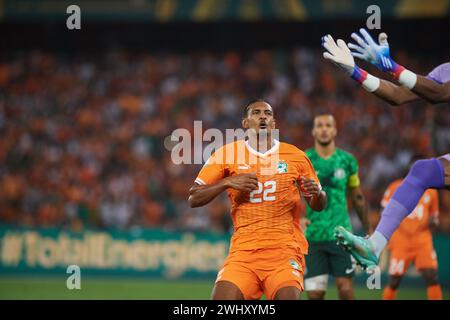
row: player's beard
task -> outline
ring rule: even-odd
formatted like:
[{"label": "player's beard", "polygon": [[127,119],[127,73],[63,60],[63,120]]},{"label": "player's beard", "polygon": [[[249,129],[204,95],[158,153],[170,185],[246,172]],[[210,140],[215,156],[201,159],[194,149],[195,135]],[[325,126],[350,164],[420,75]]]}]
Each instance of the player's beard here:
[{"label": "player's beard", "polygon": [[326,141],[322,141],[318,140],[318,142],[321,146],[326,147],[332,142],[332,139],[330,139]]}]

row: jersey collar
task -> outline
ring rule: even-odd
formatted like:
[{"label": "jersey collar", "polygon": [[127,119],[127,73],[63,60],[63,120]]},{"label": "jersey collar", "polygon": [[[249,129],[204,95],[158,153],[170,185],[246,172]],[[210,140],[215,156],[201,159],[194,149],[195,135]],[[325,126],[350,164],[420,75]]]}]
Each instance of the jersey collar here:
[{"label": "jersey collar", "polygon": [[263,153],[259,152],[251,147],[249,144],[248,140],[245,141],[246,148],[247,148],[249,152],[253,154],[261,157],[265,157],[273,153],[278,150],[280,143],[278,140],[274,139],[274,144],[271,149],[270,149]]}]

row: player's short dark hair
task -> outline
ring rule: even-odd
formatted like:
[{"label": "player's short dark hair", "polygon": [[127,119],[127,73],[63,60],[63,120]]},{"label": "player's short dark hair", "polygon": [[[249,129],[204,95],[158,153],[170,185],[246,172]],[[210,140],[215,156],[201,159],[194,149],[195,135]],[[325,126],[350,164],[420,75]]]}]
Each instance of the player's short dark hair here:
[{"label": "player's short dark hair", "polygon": [[267,101],[261,98],[259,98],[251,101],[246,105],[243,111],[243,118],[246,118],[248,116],[248,112],[251,105],[258,102],[262,102],[267,104],[270,105]]},{"label": "player's short dark hair", "polygon": [[316,114],[313,119],[313,123],[315,123],[315,120],[320,117],[326,116],[330,116],[334,119],[333,120],[335,127],[337,127],[337,122],[333,114],[332,113],[328,113],[324,112],[322,113]]}]

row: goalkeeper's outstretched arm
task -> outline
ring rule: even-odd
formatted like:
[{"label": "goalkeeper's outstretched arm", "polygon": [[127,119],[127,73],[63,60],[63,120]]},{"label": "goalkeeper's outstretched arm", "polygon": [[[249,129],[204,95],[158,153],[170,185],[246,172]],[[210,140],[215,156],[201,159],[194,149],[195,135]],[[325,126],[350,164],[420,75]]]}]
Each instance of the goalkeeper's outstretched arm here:
[{"label": "goalkeeper's outstretched arm", "polygon": [[373,92],[373,94],[394,106],[396,106],[415,101],[420,100],[418,96],[408,89],[402,86],[397,85],[389,81],[384,80],[380,78],[380,84],[378,88]]},{"label": "goalkeeper's outstretched arm", "polygon": [[390,84],[390,88],[383,85],[375,94],[382,98],[391,97],[392,93],[400,95],[397,102],[401,102],[408,97],[406,93],[407,88],[413,92],[408,96],[411,100],[414,94],[426,100],[431,103],[440,103],[450,101],[450,82],[442,83],[431,80],[426,77],[416,74],[397,63],[390,57],[390,50],[386,33],[380,33],[378,39],[378,43],[375,42],[371,36],[365,29],[360,28],[360,35],[354,32],[351,36],[356,43],[349,43],[348,46],[351,50],[352,56],[362,59],[373,64],[382,71],[390,74],[402,85],[401,89],[396,89],[394,84]]},{"label": "goalkeeper's outstretched arm", "polygon": [[419,97],[406,88],[397,85],[388,81],[380,79],[370,74],[356,65],[352,53],[347,45],[343,40],[339,39],[335,42],[331,35],[322,36],[322,45],[327,51],[323,53],[324,58],[330,60],[340,67],[346,72],[365,89],[393,105],[398,105],[414,101],[419,99]]},{"label": "goalkeeper's outstretched arm", "polygon": [[446,102],[450,102],[450,81],[443,84],[440,84],[421,75],[417,75],[417,80],[414,86],[411,90],[416,94],[422,98],[433,104]]}]

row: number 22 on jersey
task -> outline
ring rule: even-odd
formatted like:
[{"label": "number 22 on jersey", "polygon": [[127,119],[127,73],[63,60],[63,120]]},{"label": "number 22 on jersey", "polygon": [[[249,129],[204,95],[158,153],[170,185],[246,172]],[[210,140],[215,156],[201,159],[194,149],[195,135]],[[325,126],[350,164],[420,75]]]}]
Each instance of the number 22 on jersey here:
[{"label": "number 22 on jersey", "polygon": [[253,203],[260,203],[263,201],[273,201],[277,198],[273,194],[276,190],[276,181],[268,181],[264,182],[264,184],[258,181],[258,189],[251,192],[250,195],[250,202]]}]

